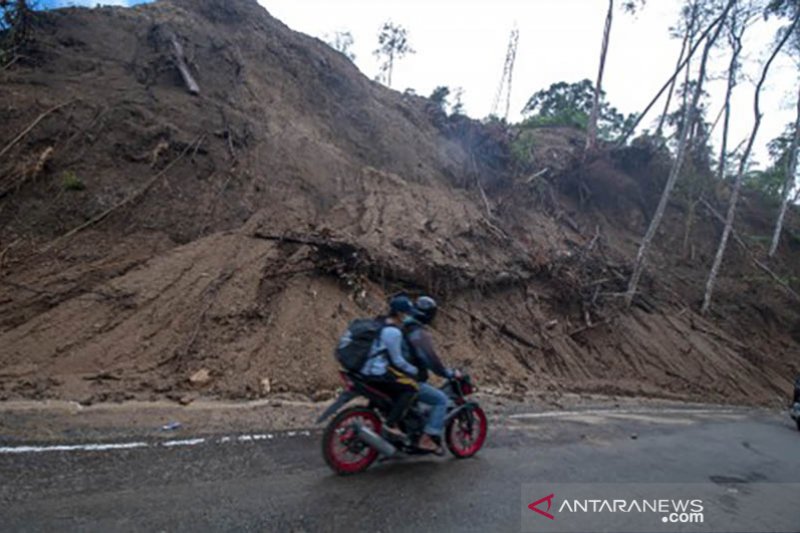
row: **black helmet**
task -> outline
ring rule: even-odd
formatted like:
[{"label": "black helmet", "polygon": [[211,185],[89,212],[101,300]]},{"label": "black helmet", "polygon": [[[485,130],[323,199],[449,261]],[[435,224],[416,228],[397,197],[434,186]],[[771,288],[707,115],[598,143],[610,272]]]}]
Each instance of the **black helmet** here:
[{"label": "black helmet", "polygon": [[414,308],[414,317],[422,323],[425,324],[430,324],[436,316],[438,306],[435,300],[428,296],[421,296],[416,301]]},{"label": "black helmet", "polygon": [[397,295],[391,298],[389,302],[389,307],[390,315],[395,316],[401,313],[410,314],[414,311],[414,306],[410,298],[403,294]]}]

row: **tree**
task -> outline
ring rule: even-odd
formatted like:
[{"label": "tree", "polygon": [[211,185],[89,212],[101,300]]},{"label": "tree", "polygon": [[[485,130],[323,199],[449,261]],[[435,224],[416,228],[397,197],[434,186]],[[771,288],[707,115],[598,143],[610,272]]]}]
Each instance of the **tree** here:
[{"label": "tree", "polygon": [[[432,92],[428,98],[433,105],[433,108],[437,111],[445,114],[456,115],[462,114],[464,105],[462,100],[464,91],[460,86],[452,90],[447,86],[437,86]],[[452,95],[452,102],[450,98]]]},{"label": "tree", "polygon": [[16,61],[18,49],[28,40],[33,17],[33,4],[31,0],[0,0],[0,67],[5,67]]},{"label": "tree", "polygon": [[436,108],[443,112],[446,112],[446,108],[448,104],[448,96],[450,95],[450,91],[449,87],[445,86],[437,86],[432,92],[428,99],[435,104]]},{"label": "tree", "polygon": [[327,44],[332,48],[343,54],[349,59],[354,62],[356,58],[355,54],[351,50],[354,44],[354,39],[350,31],[335,31],[332,37],[327,35]]},{"label": "tree", "polygon": [[727,157],[729,127],[731,114],[731,107],[730,102],[733,91],[738,81],[738,74],[741,66],[739,59],[743,46],[743,36],[750,22],[756,13],[750,1],[747,5],[737,4],[732,10],[726,22],[728,42],[731,49],[731,55],[727,75],[726,91],[723,109],[724,115],[720,150],[717,167],[717,180],[721,182],[725,176]]},{"label": "tree", "polygon": [[[686,212],[682,250],[684,257],[689,258],[693,257],[691,239],[696,210],[704,194],[712,186],[711,153],[709,142],[711,127],[706,118],[707,109],[706,102],[708,95],[706,91],[699,87],[700,97],[694,104],[693,94],[698,90],[698,81],[691,80],[682,86],[678,92],[682,105],[674,112],[668,115],[665,122],[675,128],[677,138],[684,127],[688,129],[685,150],[686,154],[680,175],[682,183],[676,186],[677,196],[681,197],[686,205]],[[687,122],[689,116],[693,117],[691,124]],[[690,113],[689,105],[696,105]],[[658,136],[659,142],[663,143],[662,137]]]},{"label": "tree", "polygon": [[760,107],[760,95],[771,65],[777,55],[788,39],[792,36],[800,18],[800,11],[799,9],[790,28],[784,29],[784,34],[774,49],[762,70],[761,76],[755,90],[754,105],[754,124],[745,150],[741,160],[731,196],[722,236],[707,281],[701,312],[705,314],[710,307],[712,297],[715,284],[733,225],[738,198],[746,167],[754,142],[759,130],[762,118]]},{"label": "tree", "polygon": [[[682,43],[675,70],[679,72],[683,63],[687,48],[691,50],[697,27],[697,17],[698,9],[697,0],[691,0],[689,5],[683,7],[682,12],[682,19],[678,22],[683,22],[685,26],[683,33]],[[670,83],[668,82],[669,89],[668,90],[666,102],[656,130],[656,137],[662,137],[663,127],[669,111],[677,77],[673,77]],[[686,68],[688,73],[690,63],[686,62]]]},{"label": "tree", "polygon": [[451,114],[455,115],[459,115],[463,114],[464,108],[463,97],[464,93],[464,89],[461,87],[456,87],[453,93],[453,101],[450,107]]},{"label": "tree", "polygon": [[698,48],[707,38],[712,31],[716,31],[719,27],[719,23],[724,19],[735,0],[730,0],[721,14],[716,17],[706,28],[691,47],[685,57],[680,63],[673,73],[641,113],[636,115],[636,119],[629,124],[617,141],[617,145],[621,146],[625,144],[630,136],[636,129],[644,118],[664,93],[673,83],[689,62]]},{"label": "tree", "polygon": [[[784,198],[791,198],[791,192],[795,184],[796,170],[792,179],[787,180],[787,175],[791,170],[791,157],[795,133],[795,124],[789,124],[781,135],[768,142],[768,149],[772,162],[770,166],[764,170],[756,170],[746,173],[743,184],[748,186],[781,206]],[[789,188],[788,195],[784,188],[788,182]]]},{"label": "tree", "polygon": [[659,202],[653,217],[638,250],[625,298],[627,306],[631,304],[638,288],[638,283],[644,268],[645,259],[653,238],[660,224],[670,196],[681,170],[686,152],[687,142],[701,94],[706,72],[706,68],[709,54],[723,27],[723,21],[736,0],[730,0],[721,15],[712,22],[712,29],[705,33],[714,32],[707,37],[700,64],[700,68],[691,104],[687,110],[687,116],[680,134],[677,153]]},{"label": "tree", "polygon": [[708,148],[706,142],[710,133],[711,126],[706,119],[708,110],[707,103],[710,94],[699,86],[700,95],[695,108],[691,114],[692,120],[690,124],[686,122],[690,115],[689,108],[693,101],[693,95],[698,89],[698,80],[690,80],[679,87],[678,94],[681,100],[681,105],[666,117],[666,124],[675,130],[674,137],[678,136],[684,127],[688,127],[687,152],[694,155],[703,156],[699,153]]},{"label": "tree", "polygon": [[[791,136],[792,140],[790,149],[785,152],[785,165],[786,171],[782,188],[781,206],[777,217],[772,240],[768,254],[771,258],[776,253],[779,242],[786,213],[790,200],[790,194],[793,187],[798,163],[800,140],[800,87],[797,96],[797,108],[793,134]],[[784,17],[796,18],[800,12],[800,2],[788,0],[772,0],[767,9],[767,14],[777,14]],[[800,26],[796,26],[790,37],[790,52],[800,68]]]},{"label": "tree", "polygon": [[380,70],[381,75],[385,78],[388,86],[392,87],[392,76],[395,62],[406,55],[416,53],[411,47],[408,40],[408,33],[406,29],[400,25],[395,24],[391,21],[387,21],[383,25],[378,36],[378,41],[379,47],[372,53],[380,60],[382,59]]},{"label": "tree", "polygon": [[[587,123],[587,128],[586,151],[596,148],[598,134],[598,124],[601,114],[601,98],[603,94],[602,86],[613,18],[614,4],[613,0],[609,0],[607,12],[605,21],[598,73],[593,93],[593,100]],[[627,0],[622,3],[623,9],[630,13],[634,13],[646,3],[646,0]]]},{"label": "tree", "polygon": [[613,0],[609,0],[601,49],[601,53],[597,79],[594,90],[593,101],[588,121],[586,147],[587,151],[595,148],[597,140],[597,128],[600,109],[600,98],[602,90],[602,83],[610,37],[611,28],[613,17]]},{"label": "tree", "polygon": [[[595,98],[595,87],[589,79],[574,83],[558,82],[551,85],[548,89],[538,91],[532,95],[522,110],[522,114],[528,116],[525,125],[534,126],[543,126],[554,125],[575,127],[581,129],[586,129]],[[598,137],[608,140],[614,139],[624,130],[627,123],[631,118],[626,118],[613,107],[605,101],[605,93],[601,91],[599,98]]]},{"label": "tree", "polygon": [[798,152],[800,145],[800,90],[799,88],[797,102],[796,117],[791,137],[791,143],[786,143],[787,136],[782,139],[785,147],[776,167],[781,166],[785,169],[785,173],[777,174],[782,177],[781,192],[781,205],[774,229],[772,241],[768,254],[771,258],[776,253],[782,230],[783,224],[790,200],[790,195],[795,183],[798,164]]}]

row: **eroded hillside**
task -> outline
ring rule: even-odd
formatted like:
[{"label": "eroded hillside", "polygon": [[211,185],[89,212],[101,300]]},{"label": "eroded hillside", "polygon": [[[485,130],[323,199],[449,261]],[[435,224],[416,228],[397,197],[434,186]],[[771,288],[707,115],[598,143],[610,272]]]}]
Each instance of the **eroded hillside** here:
[{"label": "eroded hillside", "polygon": [[[510,164],[506,132],[464,118],[445,117],[424,98],[396,93],[365,78],[350,61],[316,39],[291,31],[252,0],[164,0],[138,8],[67,9],[39,14],[34,40],[24,61],[0,75],[0,146],[9,146],[0,163],[0,399],[57,397],[89,401],[181,396],[187,391],[238,398],[288,392],[323,398],[339,383],[330,347],[351,317],[377,312],[393,291],[430,292],[444,304],[436,335],[449,362],[469,367],[482,385],[507,391],[566,390],[759,403],[781,400],[800,366],[800,315],[795,297],[756,266],[743,247],[730,248],[713,313],[703,318],[695,312],[720,227],[709,209],[699,211],[688,256],[682,254],[685,212],[679,203],[670,208],[639,297],[629,311],[619,305],[630,263],[665,176],[665,163],[641,145],[600,153],[583,162],[581,132],[549,128],[537,131],[533,159],[544,173],[521,172]],[[769,234],[770,212],[758,198],[746,197],[738,228],[750,250],[759,248],[748,236]],[[794,282],[800,243],[790,235],[772,269]],[[188,93],[173,62],[174,39],[181,44],[201,94]],[[194,384],[188,378],[204,368],[210,379]],[[789,233],[797,232],[796,212],[791,214]]]}]

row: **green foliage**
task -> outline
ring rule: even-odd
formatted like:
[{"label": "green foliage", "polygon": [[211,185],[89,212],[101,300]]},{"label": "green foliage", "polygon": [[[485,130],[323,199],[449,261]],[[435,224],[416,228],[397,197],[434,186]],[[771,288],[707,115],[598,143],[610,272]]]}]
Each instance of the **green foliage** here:
[{"label": "green foliage", "polygon": [[450,94],[450,89],[446,86],[437,86],[433,91],[429,97],[429,100],[440,110],[444,111],[447,104],[447,99]]},{"label": "green foliage", "polygon": [[354,44],[354,39],[350,31],[337,31],[331,36],[327,36],[327,44],[331,47],[344,55],[353,62],[357,58],[351,50]]},{"label": "green foliage", "polygon": [[[800,1],[796,0],[770,0],[764,11],[765,18],[773,15],[786,20],[791,21],[800,14]],[[796,25],[793,34],[790,38],[789,45],[790,49],[789,53],[797,59],[797,55],[800,54],[800,25]]]},{"label": "green foliage", "polygon": [[636,12],[644,7],[646,3],[646,0],[624,0],[622,3],[622,7],[624,11],[631,14],[635,14]]},{"label": "green foliage", "polygon": [[462,87],[455,88],[453,99],[450,110],[451,114],[455,115],[459,115],[463,114],[464,105],[463,102],[463,95],[464,91]]},{"label": "green foliage", "polygon": [[526,128],[523,126],[516,137],[510,142],[510,153],[513,164],[518,168],[526,168],[531,164],[532,160],[533,151],[535,147],[535,140],[533,128]]},{"label": "green foliage", "polygon": [[[668,125],[673,127],[676,133],[682,130],[687,113],[687,107],[691,105],[692,98],[697,87],[697,82],[692,80],[687,84],[683,83],[678,90],[676,95],[680,103],[677,109],[668,115],[666,121]],[[693,136],[699,138],[705,138],[709,132],[710,124],[706,121],[708,93],[702,89],[698,103],[698,107],[695,111]]]},{"label": "green foliage", "polygon": [[[789,124],[783,134],[768,142],[768,148],[772,163],[766,170],[750,172],[745,176],[745,185],[760,192],[770,199],[777,201],[782,199],[784,186],[789,165],[789,159],[791,155],[791,146],[794,133],[794,124]],[[797,182],[797,176],[795,176],[795,185]]]},{"label": "green foliage", "polygon": [[0,0],[0,63],[6,63],[13,57],[17,49],[25,43],[29,38],[33,18],[34,2],[31,0]]},{"label": "green foliage", "polygon": [[383,24],[378,36],[378,47],[373,53],[379,60],[383,60],[380,67],[380,74],[386,78],[387,85],[391,86],[394,62],[408,54],[412,54],[416,52],[411,47],[408,38],[408,33],[406,29],[400,25],[395,24],[391,21],[388,21]]},{"label": "green foliage", "polygon": [[[595,91],[594,85],[588,78],[579,82],[573,83],[560,82],[552,84],[548,89],[539,91],[533,94],[524,107],[521,113],[528,116],[521,125],[522,129],[548,126],[566,126],[586,130],[593,103]],[[601,91],[600,98],[600,110],[598,122],[598,133],[600,138],[606,140],[615,140],[624,130],[626,125],[630,124],[635,117],[631,116],[626,117],[605,101],[605,93]]]},{"label": "green foliage", "polygon": [[71,171],[66,171],[62,176],[62,186],[64,190],[71,191],[81,191],[86,188],[83,182],[75,173]]},{"label": "green foliage", "polygon": [[[462,99],[464,90],[460,87],[452,91],[448,86],[437,86],[428,98],[437,110],[449,115],[459,115],[463,114],[463,104]],[[449,100],[451,95],[454,97],[452,102]]]}]

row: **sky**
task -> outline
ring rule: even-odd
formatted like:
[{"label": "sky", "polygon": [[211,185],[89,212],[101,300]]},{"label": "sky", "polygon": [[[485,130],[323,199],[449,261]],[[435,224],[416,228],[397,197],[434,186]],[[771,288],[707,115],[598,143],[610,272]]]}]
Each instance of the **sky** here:
[{"label": "sky", "polygon": [[123,6],[128,7],[139,4],[148,3],[152,0],[65,0],[35,0],[40,8],[44,9],[48,9],[73,6],[86,7],[95,7],[101,5]]},{"label": "sky", "polygon": [[[413,88],[418,94],[427,95],[437,86],[462,87],[466,114],[479,119],[489,115],[501,80],[510,31],[516,25],[520,34],[513,79],[510,120],[520,120],[520,111],[533,93],[559,81],[575,82],[585,78],[596,80],[600,46],[608,2],[604,0],[404,0],[344,0],[336,2],[321,0],[258,0],[266,9],[293,29],[324,39],[336,31],[350,31],[354,38],[355,62],[364,74],[374,79],[379,65],[373,54],[381,25],[388,19],[407,28],[414,53],[397,62],[393,76],[393,89]],[[617,9],[614,15],[604,81],[608,101],[624,113],[640,112],[672,74],[680,48],[680,40],[670,37],[670,28],[678,18],[681,0],[651,0],[634,16]],[[798,68],[785,56],[776,60],[761,98],[764,117],[756,144],[755,160],[761,164],[769,162],[765,143],[780,134],[794,118]],[[758,21],[745,37],[745,76],[732,101],[731,145],[735,146],[748,137],[753,123],[753,89],[774,38],[777,21]],[[718,53],[711,59],[709,121],[713,121],[724,102],[726,57]],[[653,110],[642,125],[649,128],[659,114]]]},{"label": "sky", "polygon": [[[396,63],[393,78],[393,88],[401,91],[409,87],[426,96],[437,86],[462,87],[465,113],[477,119],[489,115],[500,82],[511,28],[517,27],[520,35],[513,78],[510,121],[519,121],[522,107],[533,93],[559,81],[575,82],[585,78],[596,79],[607,2],[603,0],[367,0],[258,0],[270,13],[295,30],[326,40],[337,31],[349,31],[354,37],[355,63],[364,74],[373,79],[380,69],[372,51],[376,48],[378,30],[388,19],[407,28],[411,46],[417,51]],[[603,86],[609,103],[625,113],[641,111],[672,73],[682,43],[668,34],[677,19],[681,0],[651,0],[635,15],[615,11]],[[757,163],[768,163],[766,143],[781,133],[794,118],[798,67],[784,56],[775,62],[761,99],[764,116],[754,155]],[[744,79],[734,95],[730,145],[735,146],[747,138],[753,123],[753,87],[772,44],[777,22],[759,20],[745,37]],[[713,121],[723,104],[727,58],[719,52],[711,61],[710,81],[707,85],[710,97],[708,121]],[[44,8],[68,5],[98,5],[97,0],[40,0]],[[104,0],[101,4],[126,5],[141,3],[147,0]],[[660,110],[659,105],[643,122],[643,127],[651,127]],[[718,147],[719,126],[714,139]]]}]

